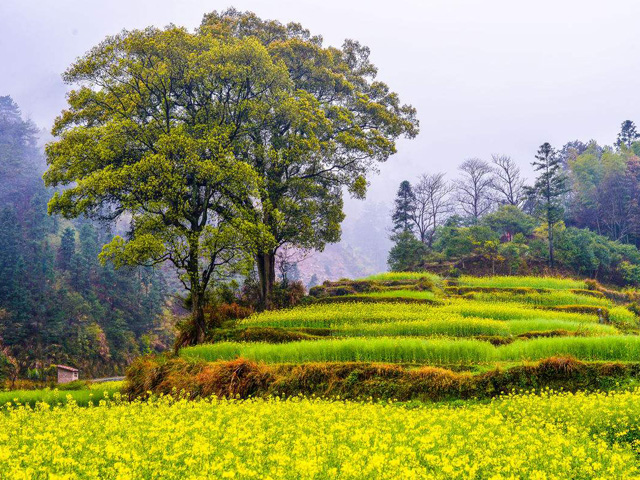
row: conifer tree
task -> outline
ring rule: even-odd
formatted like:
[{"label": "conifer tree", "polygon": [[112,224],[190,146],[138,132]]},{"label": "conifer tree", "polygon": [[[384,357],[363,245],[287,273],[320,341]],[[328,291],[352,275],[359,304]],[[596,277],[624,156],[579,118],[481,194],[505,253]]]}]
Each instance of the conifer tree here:
[{"label": "conifer tree", "polygon": [[396,197],[394,211],[392,215],[393,227],[393,233],[409,232],[413,232],[413,223],[412,219],[415,208],[415,197],[410,183],[406,180],[400,184]]},{"label": "conifer tree", "polygon": [[553,269],[555,265],[554,256],[554,226],[562,220],[564,211],[561,200],[568,191],[567,179],[561,167],[561,161],[556,151],[547,141],[540,147],[535,157],[536,159],[532,164],[535,171],[539,173],[533,186],[526,189],[530,196],[535,203],[538,216],[546,223],[548,240],[549,256],[549,266]]},{"label": "conifer tree", "polygon": [[631,148],[632,144],[640,138],[640,134],[637,133],[636,127],[633,121],[629,120],[625,120],[621,125],[621,130],[618,135],[616,144],[619,149],[623,146],[627,148]]}]

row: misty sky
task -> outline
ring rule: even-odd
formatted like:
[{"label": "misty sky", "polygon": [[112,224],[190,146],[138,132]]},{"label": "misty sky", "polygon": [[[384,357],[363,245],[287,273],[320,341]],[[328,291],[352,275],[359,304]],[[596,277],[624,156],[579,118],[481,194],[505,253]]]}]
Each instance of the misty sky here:
[{"label": "misty sky", "polygon": [[417,107],[422,132],[415,140],[400,142],[398,151],[373,179],[368,201],[391,202],[399,181],[429,171],[453,171],[463,159],[473,157],[489,158],[491,153],[505,153],[516,159],[526,171],[538,146],[546,140],[558,147],[572,139],[593,139],[611,145],[622,121],[628,118],[640,123],[639,63],[638,59],[640,2],[634,1],[515,1],[397,0],[393,1],[351,0],[245,0],[227,1],[173,0],[0,0],[0,95],[10,94],[38,126],[49,130],[53,119],[65,105],[65,86],[59,77],[68,65],[103,38],[120,30],[171,23],[195,29],[204,13],[233,6],[241,10],[250,10],[265,18],[299,22],[316,34],[322,34],[326,43],[339,46],[344,38],[355,38],[371,48],[373,61],[379,68],[379,77],[400,94],[402,100]]}]

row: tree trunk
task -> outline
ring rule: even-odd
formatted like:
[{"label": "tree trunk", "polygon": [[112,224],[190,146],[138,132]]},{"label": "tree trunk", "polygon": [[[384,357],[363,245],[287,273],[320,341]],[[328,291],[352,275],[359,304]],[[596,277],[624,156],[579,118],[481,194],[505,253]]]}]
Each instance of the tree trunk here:
[{"label": "tree trunk", "polygon": [[548,226],[548,230],[549,252],[549,265],[552,270],[554,267],[554,245],[553,230],[553,226],[549,221]]},{"label": "tree trunk", "polygon": [[273,289],[275,282],[275,251],[270,251],[257,254],[256,261],[258,266],[260,303],[258,308],[261,310],[265,310],[270,308],[271,304]]},{"label": "tree trunk", "polygon": [[200,344],[205,341],[206,333],[206,323],[204,311],[204,298],[198,290],[194,289],[191,294],[192,306],[192,318],[196,331],[196,343]]},{"label": "tree trunk", "polygon": [[197,344],[204,343],[206,336],[206,322],[204,313],[206,284],[201,281],[200,274],[199,249],[199,244],[195,241],[189,243],[189,259],[187,267],[187,273],[189,277],[190,284],[192,321],[196,331],[196,335],[195,339]]}]

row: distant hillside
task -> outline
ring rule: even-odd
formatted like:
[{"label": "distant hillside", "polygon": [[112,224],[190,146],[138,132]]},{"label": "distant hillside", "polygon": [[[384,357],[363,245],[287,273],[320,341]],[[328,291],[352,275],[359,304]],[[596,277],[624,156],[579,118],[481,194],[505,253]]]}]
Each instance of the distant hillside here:
[{"label": "distant hillside", "polygon": [[389,237],[390,218],[388,206],[371,200],[350,204],[351,209],[342,225],[343,232],[341,242],[327,246],[323,252],[313,252],[298,263],[299,277],[307,286],[314,275],[320,283],[325,280],[335,280],[341,278],[356,278],[387,270],[387,256],[392,243]]}]

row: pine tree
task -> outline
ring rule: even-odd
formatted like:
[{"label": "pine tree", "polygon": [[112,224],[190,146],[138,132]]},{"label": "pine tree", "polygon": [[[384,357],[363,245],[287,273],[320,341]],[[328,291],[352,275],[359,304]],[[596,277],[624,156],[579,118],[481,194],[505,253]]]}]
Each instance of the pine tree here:
[{"label": "pine tree", "polygon": [[69,227],[67,227],[63,232],[61,239],[61,242],[59,250],[58,262],[60,266],[63,270],[70,270],[72,265],[73,258],[75,254],[75,230]]},{"label": "pine tree", "polygon": [[396,196],[395,203],[395,208],[392,215],[393,229],[393,233],[409,232],[413,232],[413,223],[412,218],[415,207],[415,197],[410,183],[406,180],[401,183]]},{"label": "pine tree", "polygon": [[527,189],[531,199],[535,201],[537,213],[547,226],[547,230],[549,254],[549,266],[554,269],[554,238],[553,233],[555,225],[563,219],[562,197],[569,191],[567,179],[561,167],[561,161],[557,153],[547,141],[539,149],[532,164],[535,171],[539,173],[533,186]]},{"label": "pine tree", "polygon": [[621,125],[621,130],[618,135],[616,145],[620,149],[623,145],[627,148],[631,148],[632,144],[640,138],[640,134],[637,133],[636,127],[633,121],[629,120],[625,120]]},{"label": "pine tree", "polygon": [[392,271],[412,271],[419,267],[427,250],[426,245],[419,240],[409,231],[404,230],[392,236],[392,240],[394,241],[394,245],[391,249],[388,256],[388,265]]}]

